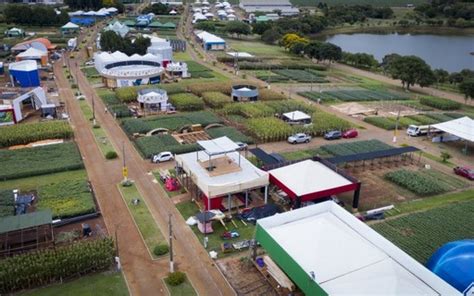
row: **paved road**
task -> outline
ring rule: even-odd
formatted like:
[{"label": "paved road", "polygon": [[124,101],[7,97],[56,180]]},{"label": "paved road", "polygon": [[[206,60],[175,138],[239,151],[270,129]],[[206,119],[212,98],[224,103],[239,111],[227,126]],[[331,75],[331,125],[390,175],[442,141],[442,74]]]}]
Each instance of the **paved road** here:
[{"label": "paved road", "polygon": [[[61,95],[66,99],[71,115],[71,119],[75,132],[75,137],[82,154],[86,156],[84,160],[87,171],[98,197],[106,225],[112,234],[117,230],[120,254],[128,284],[133,295],[154,295],[167,294],[160,279],[168,273],[168,258],[152,261],[123,201],[116,186],[121,181],[121,160],[105,161],[95,142],[88,122],[84,119],[76,101],[62,72],[61,63],[56,63],[55,71]],[[163,234],[167,234],[168,224],[168,216],[171,214],[176,239],[174,243],[175,259],[177,268],[186,272],[194,286],[200,295],[231,295],[235,294],[218,270],[189,227],[176,209],[173,203],[160,186],[152,182],[153,178],[149,173],[150,164],[142,159],[116,121],[110,114],[104,112],[105,107],[93,88],[79,69],[75,61],[83,57],[79,56],[70,62],[72,73],[77,73],[77,83],[81,91],[86,97],[89,103],[94,99],[97,121],[106,132],[112,144],[122,160],[122,147],[125,154],[130,178],[134,180],[141,194]]]}]

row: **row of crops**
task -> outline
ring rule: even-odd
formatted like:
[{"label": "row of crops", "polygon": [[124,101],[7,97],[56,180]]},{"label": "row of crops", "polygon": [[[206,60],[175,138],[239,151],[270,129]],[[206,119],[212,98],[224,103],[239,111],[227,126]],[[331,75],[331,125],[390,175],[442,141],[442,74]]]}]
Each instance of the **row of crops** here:
[{"label": "row of crops", "polygon": [[276,70],[261,72],[256,72],[256,77],[261,80],[263,80],[274,83],[294,81],[304,83],[325,83],[329,81],[325,77],[325,73],[317,70],[311,69],[307,69],[303,70],[299,69],[276,69]]},{"label": "row of crops", "polygon": [[[455,119],[464,116],[459,113],[422,113],[424,114],[411,115],[399,118],[398,128],[406,128],[410,125],[430,125]],[[378,127],[388,130],[394,130],[396,126],[396,117],[385,117],[371,116],[369,117],[365,117],[364,121]]]},{"label": "row of crops", "polygon": [[393,147],[378,140],[374,139],[372,140],[360,141],[343,143],[335,144],[324,145],[320,147],[327,152],[335,156],[342,156],[363,153],[378,151],[385,150],[393,148]]},{"label": "row of crops", "polygon": [[75,143],[71,142],[31,148],[26,148],[15,150],[0,150],[0,167],[5,168],[0,171],[0,180],[6,180],[33,176],[78,169],[83,168],[83,164],[81,156]]},{"label": "row of crops", "polygon": [[356,101],[372,101],[395,100],[406,100],[410,99],[410,96],[405,94],[391,91],[381,90],[362,90],[355,89],[351,90],[336,90],[317,92],[300,92],[299,94],[311,100],[316,101],[320,100],[323,102],[331,102],[340,101],[345,102]]},{"label": "row of crops", "polygon": [[71,277],[103,270],[108,268],[112,265],[114,252],[114,245],[112,239],[107,238],[84,241],[72,244],[68,246],[57,248],[40,250],[15,256],[0,260],[0,293],[5,294],[11,293],[19,290],[32,288],[62,281]]},{"label": "row of crops", "polygon": [[0,148],[9,146],[26,144],[37,141],[49,139],[67,139],[72,138],[73,134],[72,128],[70,126],[67,121],[46,121],[48,122],[33,123],[29,123],[0,127]]},{"label": "row of crops", "polygon": [[439,247],[448,242],[474,237],[474,206],[474,199],[466,202],[456,203],[441,207],[389,220],[373,225],[372,228],[381,234],[421,263],[425,264],[430,257]]},{"label": "row of crops", "polygon": [[188,67],[188,71],[191,75],[192,78],[212,78],[214,77],[213,72],[212,70],[194,61],[186,61],[186,63]]},{"label": "row of crops", "polygon": [[403,169],[387,173],[384,177],[388,180],[420,196],[425,196],[438,194],[462,188],[466,186],[465,182],[460,181],[453,177],[436,171],[414,171]]}]

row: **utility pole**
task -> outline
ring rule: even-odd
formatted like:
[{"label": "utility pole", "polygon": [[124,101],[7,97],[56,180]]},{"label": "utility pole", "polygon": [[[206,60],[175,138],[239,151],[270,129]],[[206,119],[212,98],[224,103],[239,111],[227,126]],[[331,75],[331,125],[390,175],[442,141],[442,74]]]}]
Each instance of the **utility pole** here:
[{"label": "utility pole", "polygon": [[396,122],[395,126],[393,139],[393,143],[396,143],[397,141],[397,133],[399,122],[401,110],[401,106],[398,111]]},{"label": "utility pole", "polygon": [[92,94],[92,107],[93,123],[94,127],[96,125],[95,110],[95,96],[96,95]]},{"label": "utility pole", "polygon": [[172,215],[170,213],[169,215],[169,245],[170,263],[170,273],[173,273],[174,271],[173,251],[173,243],[172,245],[173,240],[172,223],[171,219]]},{"label": "utility pole", "polygon": [[125,183],[128,179],[128,169],[126,165],[125,148],[125,142],[123,142],[122,145],[122,153],[123,163],[123,167],[122,174],[123,172],[124,181]]}]

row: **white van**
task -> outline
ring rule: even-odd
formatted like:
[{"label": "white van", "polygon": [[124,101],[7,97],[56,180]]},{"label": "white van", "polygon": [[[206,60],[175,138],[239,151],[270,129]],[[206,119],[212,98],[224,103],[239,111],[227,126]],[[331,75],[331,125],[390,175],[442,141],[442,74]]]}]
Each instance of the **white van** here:
[{"label": "white van", "polygon": [[427,135],[429,130],[430,133],[440,133],[441,131],[428,125],[419,126],[415,125],[409,125],[406,132],[409,136],[415,136]]}]

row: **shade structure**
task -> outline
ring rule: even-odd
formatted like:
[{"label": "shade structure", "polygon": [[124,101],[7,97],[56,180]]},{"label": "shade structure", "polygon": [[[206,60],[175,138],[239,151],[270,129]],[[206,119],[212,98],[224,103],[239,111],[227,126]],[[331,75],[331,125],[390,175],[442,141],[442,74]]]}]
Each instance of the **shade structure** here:
[{"label": "shade structure", "polygon": [[206,197],[210,198],[214,198],[240,192],[247,190],[263,187],[269,185],[269,177],[268,173],[257,168],[249,161],[243,157],[237,152],[233,152],[226,154],[226,158],[235,163],[240,163],[240,170],[220,175],[212,175],[201,163],[208,161],[209,155],[202,151],[183,154],[180,154],[175,156],[177,166],[183,169]]},{"label": "shade structure", "polygon": [[14,46],[10,49],[14,52],[24,51],[31,47],[44,51],[53,50],[57,47],[51,43],[48,39],[44,38],[38,38],[34,39],[19,43]]},{"label": "shade structure", "polygon": [[79,29],[80,27],[78,25],[71,22],[68,22],[68,23],[62,26],[61,29]]},{"label": "shade structure", "polygon": [[299,111],[295,111],[291,112],[285,113],[282,115],[289,120],[294,121],[310,120],[311,118],[312,117],[303,112]]},{"label": "shade structure", "polygon": [[31,58],[34,59],[40,59],[43,57],[47,56],[47,52],[31,47],[30,48],[23,52],[22,52],[15,57],[25,59]]},{"label": "shade structure", "polygon": [[197,140],[198,145],[202,147],[203,148],[205,153],[212,156],[213,155],[217,155],[226,153],[233,152],[239,149],[239,146],[234,142],[227,137],[225,136],[223,137],[217,138],[212,140],[198,141]]},{"label": "shade structure", "polygon": [[466,116],[460,118],[445,122],[437,124],[432,125],[432,127],[448,133],[454,135],[467,141],[474,142],[474,120]]},{"label": "shade structure", "polygon": [[319,161],[311,160],[305,160],[289,165],[274,169],[269,171],[271,182],[283,190],[293,200],[298,202],[307,202],[345,192],[359,190],[360,183],[355,182]]},{"label": "shade structure", "polygon": [[322,203],[261,219],[257,221],[256,239],[263,246],[270,256],[297,285],[307,295],[411,295],[462,295],[455,289],[354,216],[332,201],[327,201]]},{"label": "shade structure", "polygon": [[116,22],[110,24],[104,28],[104,31],[112,31],[121,36],[121,37],[125,37],[128,33],[130,30],[131,29],[127,26],[118,21],[114,21]]}]

